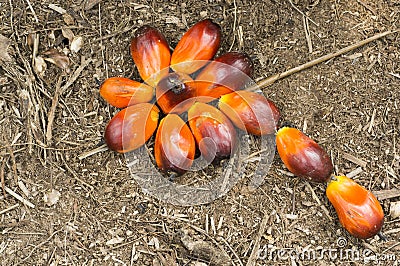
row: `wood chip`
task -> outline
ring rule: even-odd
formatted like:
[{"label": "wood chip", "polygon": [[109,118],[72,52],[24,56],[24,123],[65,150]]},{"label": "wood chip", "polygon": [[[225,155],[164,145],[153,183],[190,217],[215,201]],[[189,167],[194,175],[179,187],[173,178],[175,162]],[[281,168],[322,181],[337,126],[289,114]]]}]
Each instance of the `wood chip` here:
[{"label": "wood chip", "polygon": [[363,56],[362,53],[354,53],[352,54],[347,56],[343,56],[346,58],[350,60],[354,60],[355,59]]},{"label": "wood chip", "polygon": [[77,53],[81,48],[83,44],[83,38],[80,36],[76,36],[76,38],[75,36],[70,44],[70,49],[72,53]]},{"label": "wood chip", "polygon": [[124,240],[124,238],[117,236],[107,241],[106,244],[107,245],[109,246],[119,244],[123,242]]},{"label": "wood chip", "polygon": [[363,168],[365,168],[367,166],[367,162],[352,155],[348,153],[344,152],[343,151],[342,156],[343,158],[360,166]]},{"label": "wood chip", "polygon": [[400,189],[388,189],[390,190],[385,190],[373,191],[373,193],[377,198],[379,200],[383,200],[398,197],[400,196]]},{"label": "wood chip", "polygon": [[393,219],[395,219],[399,217],[400,217],[400,201],[396,202],[391,202],[390,207],[390,214]]},{"label": "wood chip", "polygon": [[60,14],[65,14],[66,12],[66,10],[54,4],[49,4],[48,7],[54,11],[55,11]]},{"label": "wood chip", "polygon": [[370,123],[367,131],[369,133],[371,133],[372,129],[374,125],[376,113],[376,109],[374,107],[373,113],[371,117]]},{"label": "wood chip", "polygon": [[352,178],[358,175],[363,172],[363,169],[360,167],[357,168],[353,170],[347,174],[346,175],[347,177]]}]

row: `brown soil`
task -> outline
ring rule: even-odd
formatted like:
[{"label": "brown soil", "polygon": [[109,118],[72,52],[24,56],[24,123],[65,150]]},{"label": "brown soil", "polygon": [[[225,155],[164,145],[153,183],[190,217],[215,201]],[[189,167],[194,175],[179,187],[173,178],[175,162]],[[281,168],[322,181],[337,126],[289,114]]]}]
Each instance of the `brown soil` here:
[{"label": "brown soil", "polygon": [[[284,118],[303,130],[330,152],[337,173],[348,173],[360,168],[354,179],[380,196],[385,215],[384,232],[389,241],[382,241],[377,237],[366,240],[359,240],[349,235],[340,225],[335,212],[325,196],[325,185],[309,183],[288,175],[281,161],[276,156],[263,185],[254,191],[248,191],[250,172],[225,196],[205,205],[189,207],[176,207],[145,195],[126,169],[124,156],[107,150],[99,152],[80,160],[78,156],[101,145],[105,124],[118,111],[100,98],[98,91],[100,81],[112,76],[123,76],[140,80],[127,48],[134,32],[141,24],[150,24],[162,31],[173,48],[187,28],[203,18],[211,18],[220,24],[224,32],[220,54],[231,49],[248,53],[255,62],[255,77],[266,77],[289,69],[383,31],[398,29],[400,25],[400,2],[396,0],[358,1],[251,1],[246,0],[170,1],[63,1],[59,2],[17,0],[0,2],[0,33],[11,41],[8,50],[4,48],[5,39],[0,40],[0,62],[9,59],[8,63],[0,63],[0,171],[1,183],[33,204],[34,208],[20,202],[8,192],[0,195],[0,265],[7,265],[299,265],[362,265],[363,261],[352,258],[292,259],[271,260],[262,256],[253,264],[250,258],[258,243],[262,252],[268,244],[281,249],[338,249],[338,240],[348,241],[341,249],[370,250],[378,254],[382,265],[393,265],[391,254],[400,258],[400,219],[390,215],[391,204],[399,201],[400,177],[400,34],[395,33],[341,56],[281,80],[263,89],[264,94],[278,105]],[[32,66],[32,34],[36,33],[39,41],[37,55],[54,48],[60,51],[70,49],[70,42],[62,35],[62,29],[70,29],[75,36],[83,36],[83,47],[77,53],[68,53],[70,72],[48,62],[46,70],[41,77]],[[59,92],[51,132],[47,132],[52,103]],[[44,199],[53,189],[61,195],[55,205]],[[82,69],[67,89],[66,83],[81,65]],[[63,16],[48,5],[55,4],[67,11]],[[310,44],[306,42],[305,21],[309,24]]]}]

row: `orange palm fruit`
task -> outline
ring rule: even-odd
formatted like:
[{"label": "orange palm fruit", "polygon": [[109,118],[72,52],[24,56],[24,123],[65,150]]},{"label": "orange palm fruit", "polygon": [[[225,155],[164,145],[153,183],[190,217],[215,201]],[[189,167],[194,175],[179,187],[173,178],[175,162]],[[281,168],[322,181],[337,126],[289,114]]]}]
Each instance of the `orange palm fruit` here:
[{"label": "orange palm fruit", "polygon": [[276,146],[280,157],[289,171],[298,176],[314,182],[327,182],[333,170],[333,166],[330,158],[326,151],[313,140],[297,129],[289,127],[283,127],[276,133]]},{"label": "orange palm fruit", "polygon": [[368,190],[351,179],[345,176],[335,176],[329,183],[326,190],[326,195],[338,214],[339,220],[343,227],[352,235],[361,239],[366,239],[374,236],[380,232],[384,222],[384,215],[382,207],[376,197]]},{"label": "orange palm fruit", "polygon": [[112,150],[122,153],[128,152],[136,149],[142,146],[153,134],[156,130],[159,116],[159,110],[155,105],[148,103],[138,103],[140,104],[133,105],[126,108],[117,113],[109,122],[106,127],[104,136],[107,146]]},{"label": "orange palm fruit", "polygon": [[198,145],[200,151],[206,160],[211,162],[216,158],[220,159],[229,157],[233,151],[237,140],[236,132],[234,127],[230,121],[221,111],[214,107],[205,103],[197,102],[188,110],[188,119],[190,128]]},{"label": "orange palm fruit", "polygon": [[121,77],[112,77],[107,79],[106,79],[100,87],[100,95],[110,104],[118,108],[122,108],[139,103],[147,102],[151,101],[154,95],[154,89],[147,85],[127,78]]},{"label": "orange palm fruit", "polygon": [[160,79],[164,76],[168,74],[171,55],[168,44],[164,36],[156,29],[150,26],[146,25],[138,28],[131,42],[130,49],[131,55],[142,79],[148,84],[153,87],[155,87]]},{"label": "orange palm fruit", "polygon": [[239,128],[255,135],[260,135],[271,134],[275,132],[280,118],[280,112],[274,103],[266,98],[261,94],[248,91],[236,91],[231,93],[221,96],[218,106],[221,111]]},{"label": "orange palm fruit", "polygon": [[167,114],[161,121],[156,134],[154,149],[155,159],[158,166],[164,172],[172,171],[178,174],[182,174],[188,170],[191,166],[195,155],[195,140],[189,128],[183,120],[177,114]]},{"label": "orange palm fruit", "polygon": [[219,47],[221,36],[221,30],[220,26],[209,19],[206,19],[197,23],[188,30],[181,38],[171,56],[171,68],[176,72],[191,74],[198,70],[206,64],[208,60],[212,59]]},{"label": "orange palm fruit", "polygon": [[156,96],[157,102],[160,107],[164,113],[170,113],[170,112],[179,114],[185,111],[194,103],[196,94],[196,90],[192,87],[193,79],[189,75],[181,73],[174,73],[169,74],[161,80],[158,84],[156,88]]},{"label": "orange palm fruit", "polygon": [[251,76],[253,72],[253,65],[251,59],[247,54],[236,52],[229,52],[217,58],[202,69],[196,78],[196,88],[198,96],[212,97],[208,101],[218,98],[223,95],[240,89],[247,83],[251,81]]}]

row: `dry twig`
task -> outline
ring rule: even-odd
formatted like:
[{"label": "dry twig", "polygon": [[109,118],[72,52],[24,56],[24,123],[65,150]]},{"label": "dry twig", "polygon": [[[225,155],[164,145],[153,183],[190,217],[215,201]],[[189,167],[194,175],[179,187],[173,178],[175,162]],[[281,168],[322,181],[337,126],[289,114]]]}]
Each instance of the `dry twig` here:
[{"label": "dry twig", "polygon": [[7,187],[4,187],[5,191],[12,196],[23,203],[25,205],[31,208],[35,208],[35,205],[29,201],[23,198],[23,197],[16,193],[14,191]]},{"label": "dry twig", "polygon": [[3,158],[0,170],[0,180],[3,192],[4,197],[6,197],[5,184],[4,172],[5,166],[5,159]]},{"label": "dry twig", "polygon": [[318,197],[315,193],[314,189],[312,187],[309,183],[310,182],[305,182],[305,183],[307,187],[310,191],[312,195],[312,196],[317,203],[321,208],[326,215],[327,218],[331,221],[332,221],[332,217],[329,215],[329,211],[326,208],[321,202]]},{"label": "dry twig", "polygon": [[54,120],[55,115],[55,111],[58,104],[59,98],[63,93],[65,91],[74,83],[81,73],[85,67],[89,65],[89,63],[93,61],[90,57],[89,59],[83,61],[81,64],[70,77],[66,83],[61,88],[61,76],[57,84],[56,90],[52,101],[52,105],[49,112],[48,117],[48,122],[47,126],[46,135],[47,142],[50,142],[52,138],[52,128]]},{"label": "dry twig", "polygon": [[399,30],[389,31],[391,30],[378,34],[341,49],[336,52],[328,54],[318,58],[296,67],[288,70],[284,72],[276,74],[272,76],[266,78],[259,81],[255,84],[245,89],[251,91],[256,91],[264,87],[266,87],[272,84],[278,80],[282,79],[296,73],[309,68],[318,64],[329,60],[333,58],[344,54],[358,48],[371,42],[377,40],[386,36],[400,31]]},{"label": "dry twig", "polygon": [[270,216],[266,213],[265,213],[262,221],[256,238],[254,244],[251,254],[247,263],[246,266],[254,266],[256,265],[256,261],[258,257],[259,253],[260,243],[261,238],[264,233]]},{"label": "dry twig", "polygon": [[5,209],[0,211],[0,215],[1,215],[10,211],[18,207],[19,207],[19,203],[16,204],[11,206]]}]

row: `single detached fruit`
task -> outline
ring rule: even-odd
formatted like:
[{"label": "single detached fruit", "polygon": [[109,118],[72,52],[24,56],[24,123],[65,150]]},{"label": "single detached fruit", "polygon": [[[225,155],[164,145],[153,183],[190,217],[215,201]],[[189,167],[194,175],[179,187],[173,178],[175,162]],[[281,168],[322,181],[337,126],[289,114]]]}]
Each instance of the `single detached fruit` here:
[{"label": "single detached fruit", "polygon": [[154,89],[147,85],[127,78],[121,77],[111,77],[104,81],[100,88],[100,95],[110,104],[118,108],[122,108],[139,103],[142,103],[151,101],[154,95]]},{"label": "single detached fruit", "polygon": [[186,32],[178,43],[173,52],[171,58],[171,68],[176,72],[191,74],[198,70],[206,64],[208,60],[212,59],[219,47],[221,36],[221,29],[219,25],[214,23],[209,19],[207,19],[197,23]]},{"label": "single detached fruit", "polygon": [[310,181],[321,182],[327,182],[333,170],[333,166],[330,158],[326,151],[313,140],[297,129],[289,127],[283,127],[276,133],[276,145],[280,157],[288,169],[294,174]]},{"label": "single detached fruit", "polygon": [[253,65],[249,56],[245,53],[233,52],[229,52],[217,58],[202,69],[196,78],[196,88],[198,96],[203,96],[210,97],[210,99],[204,98],[207,101],[215,99],[221,96],[243,88],[245,84],[250,82],[253,71]]},{"label": "single detached fruit", "polygon": [[189,75],[181,73],[176,73],[174,72],[169,74],[161,80],[158,84],[156,88],[156,94],[157,102],[160,107],[164,113],[170,113],[170,112],[179,114],[185,111],[193,104],[196,99],[196,90],[192,87],[193,79]]},{"label": "single detached fruit", "polygon": [[152,136],[156,129],[159,116],[159,110],[156,106],[149,103],[138,103],[140,104],[133,105],[126,108],[117,113],[109,122],[106,127],[104,136],[107,146],[112,150],[122,153],[128,152],[136,149],[140,147]]},{"label": "single detached fruit", "polygon": [[220,159],[225,158],[230,156],[236,144],[237,138],[235,128],[226,116],[221,111],[214,107],[204,103],[196,102],[188,111],[188,117],[190,129],[191,129],[198,145],[200,152],[205,159],[210,162],[216,158]]},{"label": "single detached fruit", "polygon": [[379,202],[371,192],[351,179],[345,176],[335,176],[329,183],[326,190],[326,195],[338,214],[339,220],[343,227],[352,235],[361,239],[366,239],[374,236],[380,232],[384,222],[384,215],[383,210]]},{"label": "single detached fruit", "polygon": [[165,172],[171,171],[181,175],[191,167],[195,154],[195,140],[189,128],[183,120],[177,114],[169,114],[162,119],[158,128],[156,135],[154,150],[155,158],[157,164],[160,169]]},{"label": "single detached fruit", "polygon": [[168,74],[171,56],[168,44],[164,36],[156,29],[147,25],[137,29],[134,39],[133,37],[130,47],[131,55],[142,79],[148,84],[153,87],[155,87],[161,78]]},{"label": "single detached fruit", "polygon": [[249,134],[260,135],[271,134],[275,132],[280,118],[280,112],[274,103],[266,98],[261,94],[248,91],[237,91],[221,96],[218,107],[234,124],[237,127],[248,132]]}]

